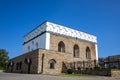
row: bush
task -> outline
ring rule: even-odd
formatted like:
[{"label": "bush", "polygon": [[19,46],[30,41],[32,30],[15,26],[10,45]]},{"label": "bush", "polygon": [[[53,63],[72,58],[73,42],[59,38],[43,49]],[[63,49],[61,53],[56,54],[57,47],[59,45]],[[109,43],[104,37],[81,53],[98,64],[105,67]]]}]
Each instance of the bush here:
[{"label": "bush", "polygon": [[95,65],[94,70],[100,71],[100,67],[96,66]]},{"label": "bush", "polygon": [[0,70],[3,70],[4,69],[1,65],[0,68]]},{"label": "bush", "polygon": [[81,70],[81,68],[79,67],[76,69]]},{"label": "bush", "polygon": [[69,74],[72,74],[73,72],[73,70],[71,69],[67,69],[67,73]]}]

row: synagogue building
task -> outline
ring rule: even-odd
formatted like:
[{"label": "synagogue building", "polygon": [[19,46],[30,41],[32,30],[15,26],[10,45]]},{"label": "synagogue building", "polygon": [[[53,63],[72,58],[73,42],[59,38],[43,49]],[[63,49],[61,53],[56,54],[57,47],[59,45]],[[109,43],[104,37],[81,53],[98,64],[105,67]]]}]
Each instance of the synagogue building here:
[{"label": "synagogue building", "polygon": [[61,25],[52,22],[46,21],[28,33],[24,36],[23,48],[23,52],[22,55],[16,57],[9,60],[7,64],[7,71],[10,72],[27,73],[46,74],[59,74],[63,72],[64,72],[65,69],[70,69],[72,68],[77,70],[79,69],[94,68],[97,63],[98,58],[97,41],[97,37],[94,35],[84,32],[77,30]]}]

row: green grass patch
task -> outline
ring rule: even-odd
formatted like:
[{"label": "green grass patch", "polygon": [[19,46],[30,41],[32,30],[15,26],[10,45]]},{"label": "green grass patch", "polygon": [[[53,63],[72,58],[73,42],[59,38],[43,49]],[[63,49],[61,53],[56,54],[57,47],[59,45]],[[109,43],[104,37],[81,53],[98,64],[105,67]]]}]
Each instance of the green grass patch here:
[{"label": "green grass patch", "polygon": [[74,74],[61,74],[64,76],[89,76],[91,75],[85,74],[76,74],[72,73]]},{"label": "green grass patch", "polygon": [[0,70],[3,70],[4,68],[0,66]]}]

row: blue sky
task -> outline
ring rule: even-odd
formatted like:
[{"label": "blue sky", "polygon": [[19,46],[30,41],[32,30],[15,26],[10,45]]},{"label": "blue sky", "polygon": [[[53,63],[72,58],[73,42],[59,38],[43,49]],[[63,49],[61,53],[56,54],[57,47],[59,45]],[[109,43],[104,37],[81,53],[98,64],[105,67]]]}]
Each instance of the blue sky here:
[{"label": "blue sky", "polygon": [[23,36],[30,31],[43,22],[43,21],[48,20],[56,23],[65,25],[70,27],[76,29],[96,35],[98,40],[98,45],[99,57],[105,57],[107,56],[120,54],[120,0],[0,0],[0,48],[2,48],[6,49],[9,53],[10,58],[12,58],[21,54],[22,54],[22,50]]}]

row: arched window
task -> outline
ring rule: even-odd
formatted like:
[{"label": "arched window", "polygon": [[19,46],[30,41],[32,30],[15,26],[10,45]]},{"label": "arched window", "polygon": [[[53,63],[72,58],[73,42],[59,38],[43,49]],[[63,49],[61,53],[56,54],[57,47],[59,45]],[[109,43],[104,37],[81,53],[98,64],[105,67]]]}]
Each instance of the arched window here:
[{"label": "arched window", "polygon": [[30,50],[30,46],[28,46],[28,53]]},{"label": "arched window", "polygon": [[54,69],[55,67],[55,63],[57,62],[53,59],[51,59],[50,61],[49,59],[49,63],[48,61],[50,69]]},{"label": "arched window", "polygon": [[86,50],[86,57],[87,59],[91,59],[91,52],[89,47],[87,47]]},{"label": "arched window", "polygon": [[38,49],[38,42],[36,42],[36,49]]},{"label": "arched window", "polygon": [[32,45],[34,46],[34,41],[32,41]]},{"label": "arched window", "polygon": [[32,41],[32,52],[34,49],[34,41]]},{"label": "arched window", "polygon": [[61,52],[65,52],[65,45],[61,40],[58,45],[58,51]]},{"label": "arched window", "polygon": [[79,46],[78,45],[74,45],[73,50],[73,56],[77,58],[79,57]]}]

